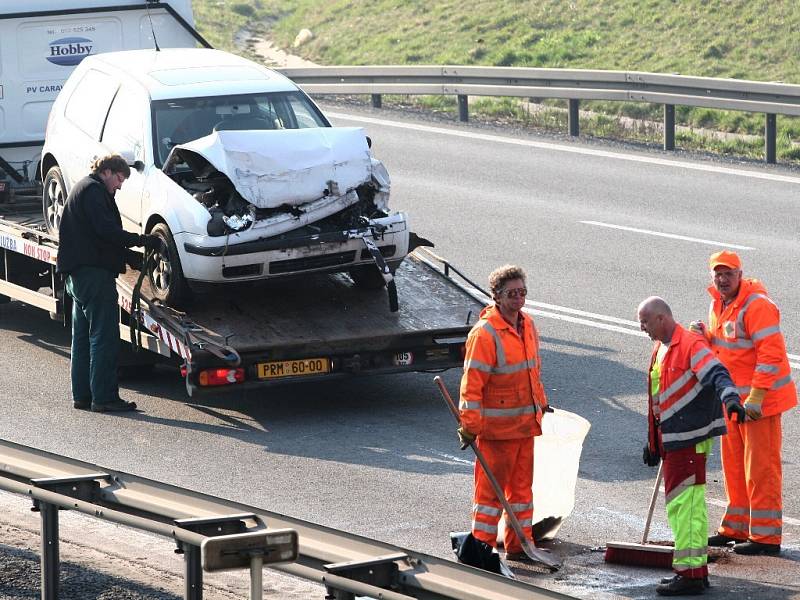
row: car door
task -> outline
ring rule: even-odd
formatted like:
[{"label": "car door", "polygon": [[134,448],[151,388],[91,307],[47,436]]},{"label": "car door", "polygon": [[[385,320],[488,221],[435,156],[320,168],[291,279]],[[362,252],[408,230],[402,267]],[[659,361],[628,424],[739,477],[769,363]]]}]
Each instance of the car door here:
[{"label": "car door", "polygon": [[148,98],[144,92],[123,84],[119,89],[111,105],[102,134],[102,145],[104,154],[118,153],[125,157],[129,164],[134,164],[130,176],[116,194],[116,199],[125,230],[142,233],[143,199],[148,175],[151,171],[152,157],[148,156],[148,150],[145,141],[147,115],[149,106]]},{"label": "car door", "polygon": [[57,131],[58,147],[54,152],[69,190],[77,181],[89,174],[92,162],[101,154],[100,135],[111,103],[119,84],[113,77],[106,73],[92,69],[87,71],[72,93],[66,105],[64,114],[66,118],[60,131]]}]

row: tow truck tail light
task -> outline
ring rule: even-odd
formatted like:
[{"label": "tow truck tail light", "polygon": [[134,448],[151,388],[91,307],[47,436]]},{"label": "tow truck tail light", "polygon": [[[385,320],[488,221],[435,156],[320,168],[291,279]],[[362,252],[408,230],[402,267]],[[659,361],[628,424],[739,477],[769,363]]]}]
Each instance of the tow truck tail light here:
[{"label": "tow truck tail light", "polygon": [[245,378],[245,372],[244,368],[237,368],[235,369],[204,369],[199,372],[198,379],[199,385],[206,387],[227,385],[244,382]]}]

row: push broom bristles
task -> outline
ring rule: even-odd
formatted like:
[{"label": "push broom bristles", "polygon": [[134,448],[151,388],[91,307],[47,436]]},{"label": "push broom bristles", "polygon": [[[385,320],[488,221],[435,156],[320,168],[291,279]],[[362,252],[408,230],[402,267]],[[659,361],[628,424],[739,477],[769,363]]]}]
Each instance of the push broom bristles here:
[{"label": "push broom bristles", "polygon": [[605,562],[618,564],[668,569],[672,568],[673,560],[673,548],[670,546],[621,542],[614,541],[606,543]]}]

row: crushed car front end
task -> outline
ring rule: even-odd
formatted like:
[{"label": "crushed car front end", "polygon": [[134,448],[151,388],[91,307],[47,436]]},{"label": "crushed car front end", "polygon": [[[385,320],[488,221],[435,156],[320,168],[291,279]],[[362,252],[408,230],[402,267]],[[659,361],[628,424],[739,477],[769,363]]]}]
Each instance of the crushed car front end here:
[{"label": "crushed car front end", "polygon": [[307,272],[346,271],[376,263],[363,238],[372,241],[393,271],[408,253],[410,232],[406,214],[388,211],[390,180],[383,164],[371,157],[364,132],[359,128],[325,128],[261,131],[223,131],[174,147],[162,169],[173,184],[180,187],[184,203],[191,203],[193,214],[207,214],[207,219],[189,219],[173,234],[187,281],[209,283],[236,280],[253,280],[296,275]]}]

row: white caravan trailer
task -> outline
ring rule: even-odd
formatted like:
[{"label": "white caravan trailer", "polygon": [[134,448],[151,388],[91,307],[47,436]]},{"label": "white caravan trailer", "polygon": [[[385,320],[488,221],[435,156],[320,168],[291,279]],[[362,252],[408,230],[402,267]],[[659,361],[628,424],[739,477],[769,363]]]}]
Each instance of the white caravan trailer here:
[{"label": "white caravan trailer", "polygon": [[210,46],[195,30],[190,0],[1,0],[0,5],[0,203],[7,201],[12,186],[17,193],[36,189],[37,167],[50,107],[65,81],[77,64],[86,56],[111,51],[151,48],[183,47]]}]

